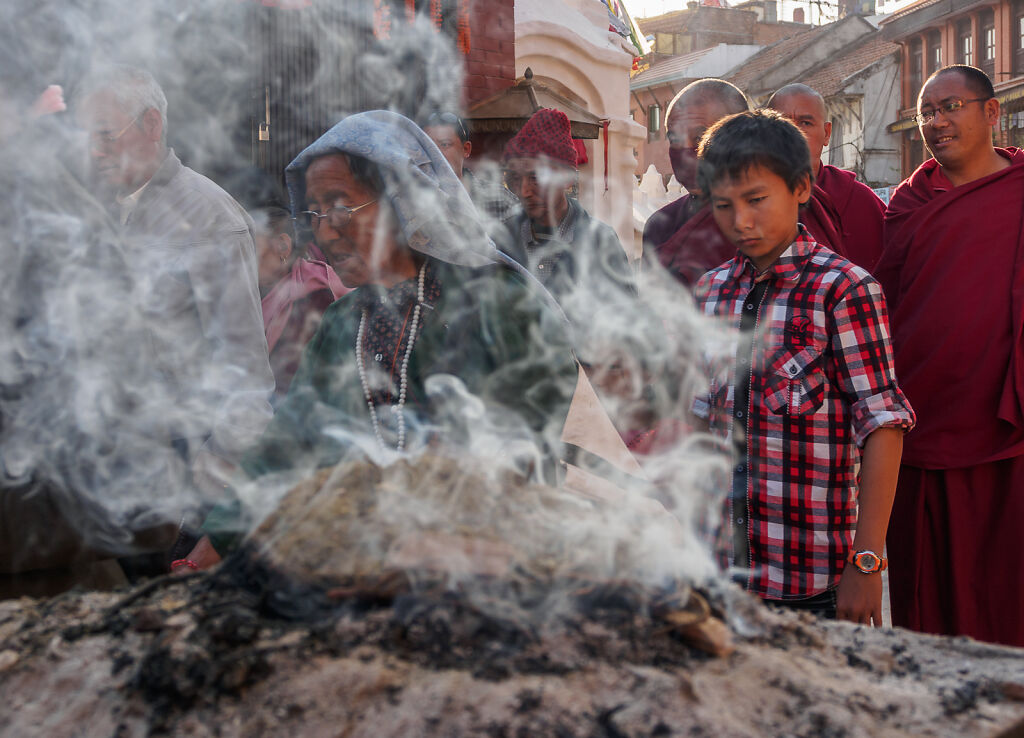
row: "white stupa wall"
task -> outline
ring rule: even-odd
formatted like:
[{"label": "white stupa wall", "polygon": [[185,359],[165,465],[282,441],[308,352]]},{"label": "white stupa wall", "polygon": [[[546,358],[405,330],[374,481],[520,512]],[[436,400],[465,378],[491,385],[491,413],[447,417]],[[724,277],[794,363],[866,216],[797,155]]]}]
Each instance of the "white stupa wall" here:
[{"label": "white stupa wall", "polygon": [[589,112],[608,122],[608,168],[606,189],[604,133],[597,139],[585,141],[589,163],[580,167],[580,203],[595,217],[609,224],[616,230],[625,249],[631,258],[639,258],[641,247],[634,234],[632,210],[636,163],[635,148],[646,136],[646,130],[629,116],[629,75],[635,50],[627,40],[608,30],[608,11],[600,0],[515,0],[515,68],[517,77],[522,77],[529,66],[540,81],[554,80],[580,98]]}]

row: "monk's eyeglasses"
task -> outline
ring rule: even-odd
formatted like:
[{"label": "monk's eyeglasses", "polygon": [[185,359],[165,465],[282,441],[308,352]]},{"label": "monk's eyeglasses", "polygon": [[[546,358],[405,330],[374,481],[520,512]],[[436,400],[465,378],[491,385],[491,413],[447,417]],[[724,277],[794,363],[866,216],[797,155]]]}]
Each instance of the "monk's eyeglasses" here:
[{"label": "monk's eyeglasses", "polygon": [[332,228],[343,228],[351,219],[353,214],[363,208],[377,202],[377,198],[352,208],[345,205],[338,201],[330,208],[323,213],[311,210],[300,211],[298,221],[307,228],[317,228],[323,219],[327,218]]},{"label": "monk's eyeglasses", "polygon": [[963,100],[952,100],[946,103],[940,105],[936,108],[929,110],[925,110],[914,116],[914,120],[920,125],[924,125],[931,122],[935,117],[938,112],[942,112],[947,119],[950,115],[962,109],[965,104],[975,102],[985,102],[992,98],[986,97]]}]

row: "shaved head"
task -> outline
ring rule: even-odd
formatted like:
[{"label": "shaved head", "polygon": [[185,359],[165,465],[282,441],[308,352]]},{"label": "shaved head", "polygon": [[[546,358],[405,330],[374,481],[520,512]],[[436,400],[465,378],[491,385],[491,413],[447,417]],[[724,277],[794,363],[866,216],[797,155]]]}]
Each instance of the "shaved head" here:
[{"label": "shaved head", "polygon": [[819,92],[804,84],[794,83],[782,87],[771,96],[766,107],[780,113],[790,120],[805,135],[810,151],[813,170],[816,175],[821,165],[821,155],[824,149],[829,143],[832,130],[832,124],[828,117],[825,101]]},{"label": "shaved head", "polygon": [[739,88],[724,80],[713,78],[707,78],[693,82],[681,90],[672,100],[666,113],[669,117],[676,107],[711,104],[720,106],[727,110],[727,114],[733,114],[749,110],[749,102],[746,96]]},{"label": "shaved head", "polygon": [[992,81],[981,69],[972,66],[960,64],[954,64],[941,68],[933,73],[925,82],[919,95],[919,99],[928,85],[937,78],[949,75],[958,75],[975,96],[986,99],[996,97]]},{"label": "shaved head", "polygon": [[668,108],[666,119],[667,137],[670,145],[669,154],[674,174],[679,182],[691,192],[696,191],[697,147],[704,132],[720,119],[749,109],[748,100],[742,91],[724,80],[709,78],[696,81],[681,90],[673,99]]},{"label": "shaved head", "polygon": [[766,107],[776,110],[780,110],[776,104],[780,98],[787,98],[793,96],[803,96],[816,101],[820,108],[821,115],[824,119],[826,111],[826,105],[823,96],[816,90],[807,85],[799,83],[792,83],[780,88],[774,92],[767,102]]}]

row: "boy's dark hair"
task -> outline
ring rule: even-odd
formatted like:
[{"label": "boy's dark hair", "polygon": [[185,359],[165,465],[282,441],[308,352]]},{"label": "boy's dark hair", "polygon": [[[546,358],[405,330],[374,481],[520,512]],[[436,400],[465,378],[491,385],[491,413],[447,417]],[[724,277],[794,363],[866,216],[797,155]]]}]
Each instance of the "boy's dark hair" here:
[{"label": "boy's dark hair", "polygon": [[969,65],[961,64],[953,64],[940,68],[930,75],[922,86],[919,92],[918,99],[927,84],[940,75],[951,73],[959,73],[972,93],[986,100],[995,96],[993,84],[991,80],[983,70]]},{"label": "boy's dark hair", "polygon": [[809,148],[801,131],[781,114],[773,110],[760,109],[739,113],[723,118],[705,132],[698,149],[697,185],[707,198],[713,185],[725,178],[738,179],[750,168],[760,166],[769,170],[784,180],[791,192],[805,179],[813,181]]}]

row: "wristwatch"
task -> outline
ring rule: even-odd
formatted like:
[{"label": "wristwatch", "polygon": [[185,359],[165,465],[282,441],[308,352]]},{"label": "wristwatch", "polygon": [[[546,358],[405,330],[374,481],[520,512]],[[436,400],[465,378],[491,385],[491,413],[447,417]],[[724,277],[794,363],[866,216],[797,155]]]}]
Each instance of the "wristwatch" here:
[{"label": "wristwatch", "polygon": [[859,569],[862,573],[869,574],[886,570],[888,561],[874,552],[869,550],[855,551],[850,550],[847,560]]}]

